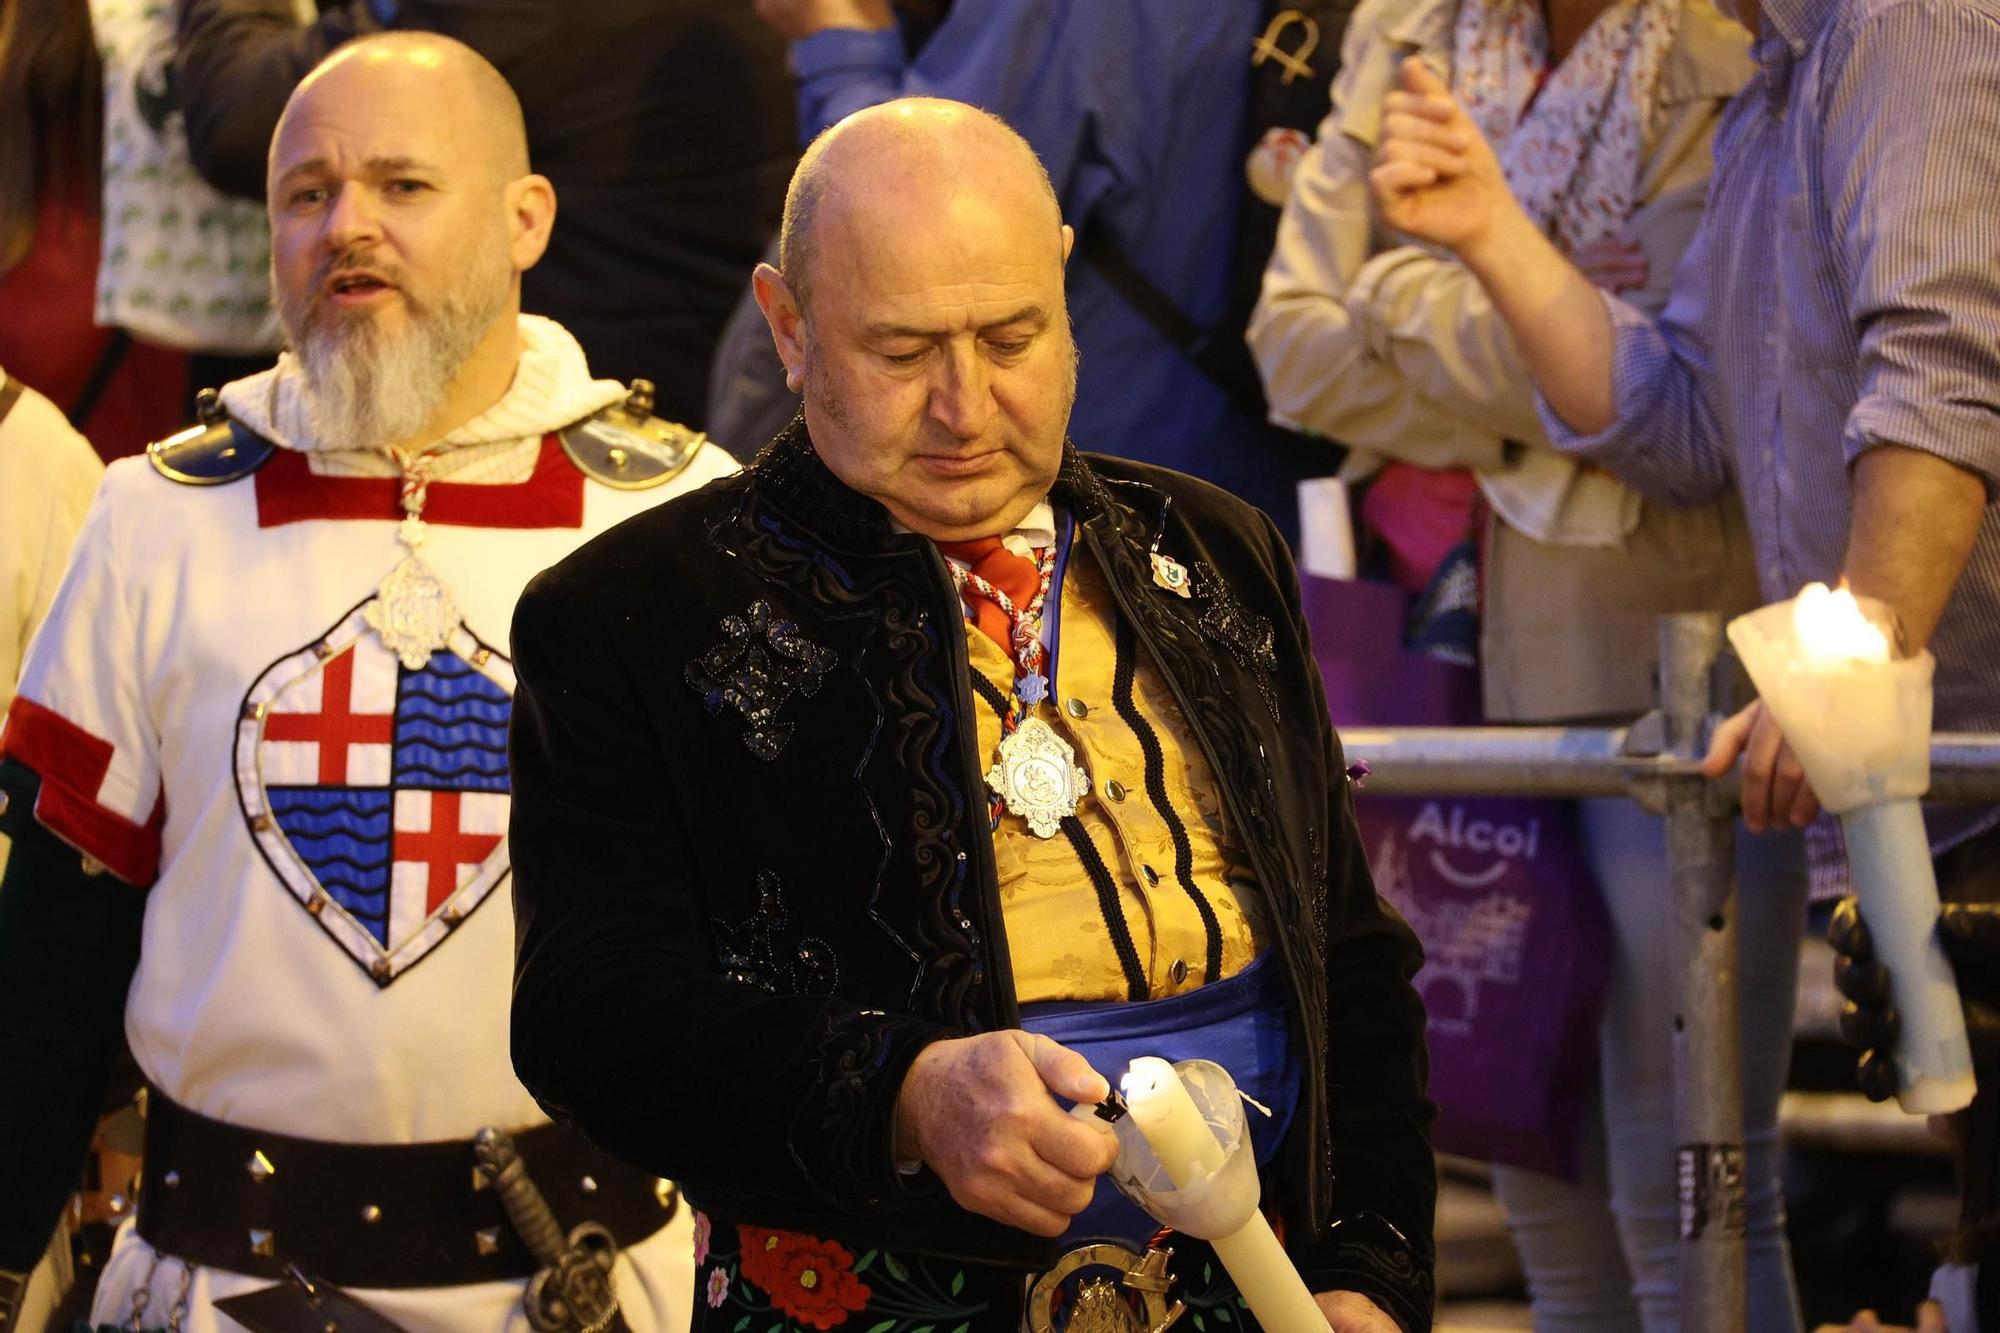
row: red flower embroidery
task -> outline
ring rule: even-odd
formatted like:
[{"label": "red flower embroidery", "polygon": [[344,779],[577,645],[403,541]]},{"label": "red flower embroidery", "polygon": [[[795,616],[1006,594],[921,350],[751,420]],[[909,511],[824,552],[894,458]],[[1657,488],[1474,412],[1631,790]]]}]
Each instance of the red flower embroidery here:
[{"label": "red flower embroidery", "polygon": [[772,1283],[774,1270],[772,1257],[782,1244],[790,1237],[791,1233],[743,1225],[738,1227],[742,1277],[767,1290]]},{"label": "red flower embroidery", "polygon": [[826,1331],[846,1322],[850,1314],[865,1309],[872,1295],[871,1289],[852,1273],[853,1255],[838,1243],[796,1233],[740,1225],[742,1276],[769,1294],[774,1307],[796,1321]]}]

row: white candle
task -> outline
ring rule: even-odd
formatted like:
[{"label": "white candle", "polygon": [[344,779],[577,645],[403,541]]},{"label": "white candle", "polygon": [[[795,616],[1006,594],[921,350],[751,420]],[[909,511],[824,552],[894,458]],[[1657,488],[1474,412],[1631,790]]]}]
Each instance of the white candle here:
[{"label": "white candle", "polygon": [[[1134,1123],[1177,1187],[1186,1189],[1219,1171],[1225,1161],[1224,1149],[1169,1062],[1149,1056],[1133,1060],[1120,1084]],[[1231,1235],[1211,1240],[1213,1248],[1266,1333],[1305,1333],[1330,1326],[1295,1268],[1290,1262],[1261,1212],[1252,1211],[1248,1221]]]},{"label": "white candle", "polygon": [[1131,1116],[1177,1187],[1185,1189],[1221,1168],[1225,1159],[1223,1148],[1170,1063],[1157,1057],[1142,1057],[1132,1060],[1121,1082]]},{"label": "white candle", "polygon": [[1852,881],[1878,956],[1889,970],[1893,1004],[1903,1018],[1896,1050],[1899,1104],[1914,1115],[1960,1110],[1972,1100],[1975,1085],[1957,984],[1934,931],[1940,905],[1918,798],[1928,789],[1932,658],[1926,653],[1899,658],[1883,625],[1890,617],[1880,604],[1865,605],[1849,591],[1810,583],[1794,601],[1764,608],[1731,621],[1728,635],[1824,807],[1842,820]]}]

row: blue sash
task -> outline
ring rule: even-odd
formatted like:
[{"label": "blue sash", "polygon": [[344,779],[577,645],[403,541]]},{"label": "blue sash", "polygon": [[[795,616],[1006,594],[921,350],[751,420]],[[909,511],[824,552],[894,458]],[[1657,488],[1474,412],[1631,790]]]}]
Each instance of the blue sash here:
[{"label": "blue sash", "polygon": [[[1055,1002],[1022,1006],[1022,1027],[1080,1052],[1114,1085],[1132,1059],[1152,1055],[1172,1062],[1199,1057],[1226,1068],[1241,1090],[1273,1112],[1268,1118],[1254,1107],[1245,1107],[1256,1161],[1261,1168],[1274,1158],[1293,1115],[1299,1095],[1299,1075],[1289,1051],[1289,1002],[1280,965],[1268,951],[1236,976],[1171,997],[1141,1002]],[[1099,1179],[1092,1203],[1074,1219],[1062,1242],[1072,1246],[1095,1240],[1116,1240],[1141,1250],[1160,1225],[1122,1195],[1107,1177]]]}]

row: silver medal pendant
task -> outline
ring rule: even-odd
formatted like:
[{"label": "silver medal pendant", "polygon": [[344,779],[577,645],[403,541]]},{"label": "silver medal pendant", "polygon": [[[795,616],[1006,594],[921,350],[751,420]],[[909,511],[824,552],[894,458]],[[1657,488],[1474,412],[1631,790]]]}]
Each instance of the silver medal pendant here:
[{"label": "silver medal pendant", "polygon": [[1054,836],[1061,820],[1075,814],[1090,785],[1087,774],[1076,763],[1071,746],[1045,721],[1030,716],[1001,741],[995,762],[985,779],[1010,811],[1023,817],[1033,835],[1045,839]]},{"label": "silver medal pendant", "polygon": [[380,584],[376,598],[364,609],[364,617],[386,647],[396,654],[404,666],[412,671],[422,669],[433,653],[445,647],[461,616],[453,598],[433,571],[414,554],[408,554]]}]

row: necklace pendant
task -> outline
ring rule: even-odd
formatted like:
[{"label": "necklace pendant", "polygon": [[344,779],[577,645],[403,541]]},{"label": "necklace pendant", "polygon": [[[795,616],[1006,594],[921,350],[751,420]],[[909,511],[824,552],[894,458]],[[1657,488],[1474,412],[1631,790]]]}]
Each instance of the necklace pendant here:
[{"label": "necklace pendant", "polygon": [[1038,671],[1032,671],[1020,677],[1016,686],[1016,693],[1025,708],[1032,709],[1047,697],[1048,689],[1048,679]]},{"label": "necklace pendant", "polygon": [[1045,839],[1053,837],[1062,819],[1074,815],[1089,789],[1088,775],[1076,764],[1073,749],[1055,730],[1039,718],[1029,717],[1001,741],[993,767],[985,779],[1010,811],[1023,817],[1034,836]]},{"label": "necklace pendant", "polygon": [[415,555],[407,555],[379,585],[376,598],[364,609],[364,617],[384,645],[395,653],[406,669],[421,670],[433,653],[446,647],[461,618],[459,608],[436,574]]}]

